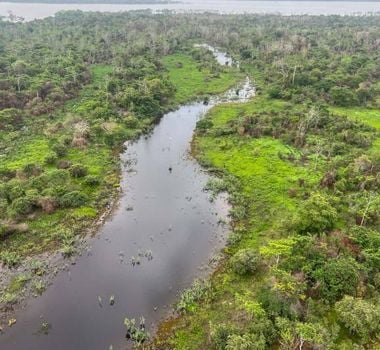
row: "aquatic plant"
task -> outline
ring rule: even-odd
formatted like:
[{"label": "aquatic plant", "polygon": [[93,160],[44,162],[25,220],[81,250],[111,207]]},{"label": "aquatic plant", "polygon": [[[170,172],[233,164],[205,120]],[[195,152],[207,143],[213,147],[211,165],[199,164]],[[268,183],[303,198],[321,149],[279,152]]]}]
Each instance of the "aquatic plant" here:
[{"label": "aquatic plant", "polygon": [[141,316],[139,321],[139,325],[136,324],[136,320],[134,318],[132,319],[125,318],[124,323],[127,329],[126,338],[130,340],[134,343],[135,346],[139,346],[141,345],[149,339],[149,334],[146,332],[145,327],[145,320],[143,316]]},{"label": "aquatic plant", "polygon": [[5,265],[9,267],[13,267],[18,266],[21,262],[21,256],[15,252],[7,251],[3,251],[1,252],[0,253],[0,261]]},{"label": "aquatic plant", "polygon": [[43,280],[39,279],[40,280],[34,280],[32,283],[32,287],[35,292],[39,295],[41,295],[46,289],[46,284]]},{"label": "aquatic plant", "polygon": [[209,281],[201,280],[196,279],[190,288],[184,290],[181,295],[179,300],[176,305],[176,310],[184,313],[193,309],[195,303],[205,297],[210,290],[211,289],[211,285]]}]

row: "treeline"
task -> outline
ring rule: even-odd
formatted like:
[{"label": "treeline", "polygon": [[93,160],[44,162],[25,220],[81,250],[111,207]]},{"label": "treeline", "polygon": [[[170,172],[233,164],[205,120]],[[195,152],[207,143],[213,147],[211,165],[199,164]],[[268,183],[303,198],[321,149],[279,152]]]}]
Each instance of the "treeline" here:
[{"label": "treeline", "polygon": [[320,17],[292,17],[243,15],[239,16],[196,15],[153,15],[144,11],[120,14],[93,14],[73,11],[59,14],[55,17],[32,23],[16,24],[1,22],[0,47],[1,56],[0,63],[0,108],[22,108],[34,115],[48,112],[72,96],[90,78],[87,69],[89,64],[124,60],[124,56],[137,56],[146,54],[161,55],[172,52],[191,39],[200,39],[226,48],[257,70],[264,78],[263,84],[270,84],[269,94],[274,97],[298,101],[323,99],[338,106],[377,104],[376,100],[379,94],[379,47],[377,17],[342,17],[338,16]]}]

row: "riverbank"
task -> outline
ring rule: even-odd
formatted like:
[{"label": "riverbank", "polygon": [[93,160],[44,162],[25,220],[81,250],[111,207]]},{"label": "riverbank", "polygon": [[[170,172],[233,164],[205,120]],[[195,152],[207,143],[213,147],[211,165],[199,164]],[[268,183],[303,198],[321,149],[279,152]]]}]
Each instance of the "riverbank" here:
[{"label": "riverbank", "polygon": [[[90,240],[86,238],[98,232],[104,223],[118,206],[118,201],[120,197],[120,169],[119,160],[120,147],[107,152],[105,148],[97,146],[94,152],[89,148],[72,150],[64,159],[68,162],[73,162],[80,158],[82,166],[86,167],[91,176],[101,177],[107,180],[104,184],[98,185],[90,192],[86,185],[85,190],[87,195],[97,198],[101,192],[101,202],[94,202],[94,206],[87,206],[72,210],[54,213],[54,222],[59,221],[63,242],[58,234],[58,227],[49,225],[53,218],[51,214],[40,214],[37,218],[33,217],[27,227],[33,228],[34,232],[32,237],[34,241],[39,243],[34,245],[34,250],[30,250],[30,233],[19,234],[2,242],[2,251],[7,248],[8,256],[14,256],[16,267],[3,268],[1,276],[2,328],[13,318],[14,311],[25,307],[25,303],[32,295],[36,296],[44,292],[54,279],[55,275],[62,270],[67,270],[69,265],[74,263],[78,255],[86,252],[89,248]],[[195,99],[199,95],[203,96],[213,92],[213,88],[210,84],[218,87],[216,92],[227,88],[239,78],[226,70],[221,75],[223,80],[216,86],[214,80],[219,81],[218,77],[206,79],[208,72],[199,72],[195,61],[189,56],[182,54],[164,60],[172,62],[181,63],[181,68],[168,63],[167,68],[173,78],[177,91],[172,104],[168,109],[173,109],[183,101],[183,94],[182,90],[186,89],[186,100]],[[64,118],[71,118],[70,114],[86,109],[96,93],[96,87],[106,78],[110,71],[110,67],[99,66],[93,69],[94,79],[81,93],[78,99],[67,102],[61,113],[61,123],[67,123]],[[8,168],[11,163],[16,169],[30,163],[40,163],[49,153],[49,149],[45,147],[44,135],[32,136],[32,132],[23,146],[23,152],[19,152],[19,157],[2,164]],[[150,133],[156,122],[151,118],[134,125],[134,129],[125,136],[130,139],[137,139],[140,135]],[[182,67],[191,77],[195,72],[197,84],[193,85],[191,91],[186,87],[186,82],[180,81],[175,81],[175,77],[182,73]],[[76,233],[66,238],[65,233],[67,229]],[[36,149],[37,142],[41,145]]]},{"label": "riverbank", "polygon": [[[322,159],[317,165],[312,159],[300,161],[300,151],[277,137],[271,138],[264,136],[249,137],[242,125],[243,120],[255,115],[264,116],[271,112],[273,117],[290,109],[294,115],[303,110],[301,106],[288,104],[281,101],[261,96],[244,105],[229,104],[214,107],[198,127],[193,142],[193,154],[206,169],[219,176],[219,180],[211,182],[208,188],[216,193],[223,191],[228,191],[231,205],[232,232],[228,239],[229,244],[224,250],[224,258],[207,287],[188,307],[180,310],[178,316],[168,320],[161,325],[153,349],[177,349],[224,348],[231,336],[235,334],[237,343],[244,340],[264,349],[271,344],[284,341],[279,319],[292,312],[287,303],[298,303],[300,309],[313,302],[322,305],[310,295],[306,287],[301,286],[296,274],[288,274],[289,265],[308,263],[305,250],[297,251],[297,236],[293,233],[305,205],[309,208],[304,215],[314,215],[305,195],[320,188],[325,172],[332,165]],[[308,340],[324,347],[334,344],[350,348],[355,341],[344,329],[341,319],[336,320],[334,307],[325,305],[318,326],[312,323],[312,316],[306,316],[311,327],[320,327],[321,336]],[[332,110],[339,113],[343,121],[347,118],[360,123],[378,126],[379,114],[373,110],[341,108]],[[342,235],[351,225],[344,208],[341,213],[339,229],[331,235]],[[379,139],[373,138],[373,146],[365,151],[368,155],[374,154]],[[372,349],[377,349],[378,344],[375,340],[366,344]],[[334,334],[333,327],[342,327],[342,331]],[[276,256],[282,264],[273,263]],[[344,157],[351,158],[348,150]],[[376,131],[372,129],[372,136],[376,135]]]}]

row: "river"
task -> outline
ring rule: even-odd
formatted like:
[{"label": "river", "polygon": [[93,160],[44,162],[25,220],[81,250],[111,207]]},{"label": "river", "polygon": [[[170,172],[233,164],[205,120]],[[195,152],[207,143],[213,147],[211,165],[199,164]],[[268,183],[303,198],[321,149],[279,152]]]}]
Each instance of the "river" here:
[{"label": "river", "polygon": [[[122,193],[118,207],[104,225],[99,234],[89,240],[90,248],[76,259],[75,265],[68,264],[66,269],[58,274],[53,283],[42,296],[28,301],[27,306],[16,314],[17,323],[0,336],[0,349],[13,350],[87,350],[106,350],[112,345],[114,350],[127,348],[126,330],[123,324],[125,317],[139,319],[142,315],[146,320],[147,329],[152,330],[157,322],[169,312],[180,291],[190,286],[195,277],[206,275],[209,259],[224,246],[228,226],[219,223],[226,220],[229,208],[226,200],[223,196],[210,203],[209,195],[203,189],[209,177],[189,154],[190,143],[196,123],[214,104],[226,101],[245,101],[254,95],[254,89],[248,79],[240,87],[238,96],[233,88],[220,97],[212,99],[207,106],[199,102],[183,105],[177,110],[166,114],[150,134],[129,145],[121,156],[122,172]],[[230,59],[220,51],[213,51],[218,61],[223,64]],[[43,323],[47,332],[38,332]],[[115,300],[114,306],[110,304],[111,295]]]},{"label": "river", "polygon": [[269,13],[276,13],[284,15],[300,14],[323,15],[343,15],[360,14],[380,12],[380,2],[373,1],[369,2],[365,1],[272,1],[226,0],[184,0],[182,2],[167,4],[62,4],[28,3],[12,3],[0,2],[0,16],[8,16],[9,12],[22,17],[29,21],[35,19],[39,19],[51,16],[60,11],[65,10],[99,11],[104,12],[116,12],[132,10],[150,9],[154,11],[171,10],[178,12],[213,12],[234,14],[249,13],[258,13],[262,14]]}]

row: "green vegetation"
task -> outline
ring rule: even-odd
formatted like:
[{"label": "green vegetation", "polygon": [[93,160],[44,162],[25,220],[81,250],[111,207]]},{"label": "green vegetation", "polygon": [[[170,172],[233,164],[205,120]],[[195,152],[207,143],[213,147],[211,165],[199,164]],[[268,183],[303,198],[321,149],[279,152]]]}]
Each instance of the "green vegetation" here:
[{"label": "green vegetation", "polygon": [[[3,54],[0,61],[0,262],[11,269],[21,264],[25,257],[48,251],[59,251],[67,258],[76,253],[77,236],[87,232],[104,210],[110,207],[119,187],[119,155],[125,141],[135,138],[151,129],[157,119],[184,100],[178,97],[182,92],[178,78],[185,74],[194,77],[196,85],[186,91],[185,100],[194,99],[202,95],[223,91],[240,78],[232,68],[220,68],[207,50],[185,47],[178,53],[161,52],[157,55],[146,40],[147,31],[137,34],[141,40],[129,45],[127,54],[116,37],[93,46],[89,45],[100,32],[107,38],[109,18],[122,23],[124,16],[82,14],[70,12],[39,23],[26,24],[1,22],[0,49]],[[140,16],[128,15],[130,22],[121,30],[127,42],[136,37],[129,30],[146,20],[147,29],[157,24],[160,18],[141,14]],[[15,302],[19,292],[9,292],[9,287],[4,287],[1,293],[10,298],[2,298],[2,303]],[[42,281],[35,279],[31,284],[36,293],[41,293],[45,287]],[[96,31],[87,31],[96,21]],[[77,45],[77,40],[84,40],[82,45]],[[181,70],[177,64],[181,60]],[[45,38],[39,36],[43,31]],[[174,60],[178,66],[171,65]],[[166,45],[167,37],[162,45]]]},{"label": "green vegetation", "polygon": [[[199,95],[200,96],[219,93],[223,92],[234,85],[241,75],[238,70],[222,67],[211,59],[212,54],[206,50],[195,49],[192,54],[192,57],[182,54],[176,54],[164,57],[163,61],[169,72],[168,76],[170,80],[176,88],[175,98],[178,103],[183,103],[195,98],[193,97]],[[205,56],[209,58],[207,62]]]},{"label": "green vegetation", "polygon": [[[255,78],[260,96],[245,104],[231,104],[214,107],[205,118],[198,123],[193,145],[193,153],[201,163],[220,178],[208,183],[206,187],[213,198],[218,192],[228,191],[230,195],[232,227],[224,263],[213,275],[207,293],[174,320],[169,320],[161,326],[155,345],[161,349],[305,349],[309,348],[330,349],[378,348],[380,339],[378,325],[380,299],[378,291],[379,264],[377,254],[380,223],[379,162],[379,139],[378,76],[372,69],[372,62],[379,59],[371,42],[365,55],[355,43],[350,21],[343,27],[345,32],[342,47],[332,48],[334,36],[342,30],[327,20],[312,18],[289,28],[289,20],[281,20],[274,31],[270,25],[260,27],[265,46],[255,37],[255,44],[241,36],[235,52],[239,56],[244,70]],[[353,82],[365,78],[368,82],[368,96],[363,100],[363,84]],[[316,68],[321,74],[317,80],[312,78]],[[379,27],[373,27],[366,32],[378,33]],[[350,65],[360,61],[356,69]],[[320,24],[317,37],[316,21]]]},{"label": "green vegetation", "polygon": [[[367,206],[370,192],[374,202],[378,200],[378,186],[376,180],[371,186],[367,181],[375,175],[379,166],[371,152],[371,143],[377,136],[376,130],[352,119],[332,114],[327,109],[311,110],[309,106],[300,106],[260,97],[251,102],[243,105],[226,105],[215,107],[201,123],[194,144],[194,151],[201,163],[220,176],[219,184],[209,184],[208,189],[215,191],[229,191],[232,209],[233,231],[230,237],[230,245],[226,248],[227,262],[212,278],[212,286],[208,291],[208,296],[178,319],[171,337],[161,344],[162,348],[193,349],[208,347],[219,349],[264,349],[276,344],[285,349],[308,344],[325,348],[349,348],[361,343],[376,349],[377,326],[367,327],[363,322],[378,317],[378,295],[376,291],[378,266],[375,261],[376,231],[379,224],[378,204]],[[353,315],[347,315],[344,302],[350,295],[359,305],[362,299],[366,310],[360,306],[351,308]],[[363,143],[353,138],[340,144],[340,133],[347,135],[350,131],[357,136],[364,132]],[[298,133],[305,121],[310,122],[304,141],[300,141]],[[311,122],[311,115],[318,116],[318,123]],[[265,329],[256,326],[265,322]],[[287,124],[285,129],[278,124]],[[368,328],[368,334],[361,330]]]},{"label": "green vegetation", "polygon": [[[230,193],[232,229],[225,252],[225,259],[209,281],[196,283],[185,291],[177,304],[178,318],[163,324],[154,345],[157,349],[375,349],[379,348],[380,263],[380,191],[379,32],[379,17],[297,16],[284,17],[276,16],[193,14],[152,14],[148,12],[113,14],[66,12],[45,20],[22,24],[0,22],[0,260],[12,269],[28,255],[59,249],[67,258],[76,252],[75,238],[89,227],[110,204],[119,187],[118,155],[124,142],[147,132],[165,112],[191,99],[202,98],[206,104],[209,95],[224,91],[247,74],[256,82],[258,96],[248,103],[219,105],[198,123],[192,149],[198,160],[219,178],[206,184],[212,198],[224,190]],[[240,68],[218,66],[210,52],[192,44],[203,42],[225,48],[240,64]],[[2,291],[1,304],[13,304],[32,276],[22,274],[12,278]],[[130,340],[138,344],[147,340],[144,323],[126,319],[125,323]],[[32,289],[40,294],[46,287],[39,278],[45,269],[36,264]]]}]

